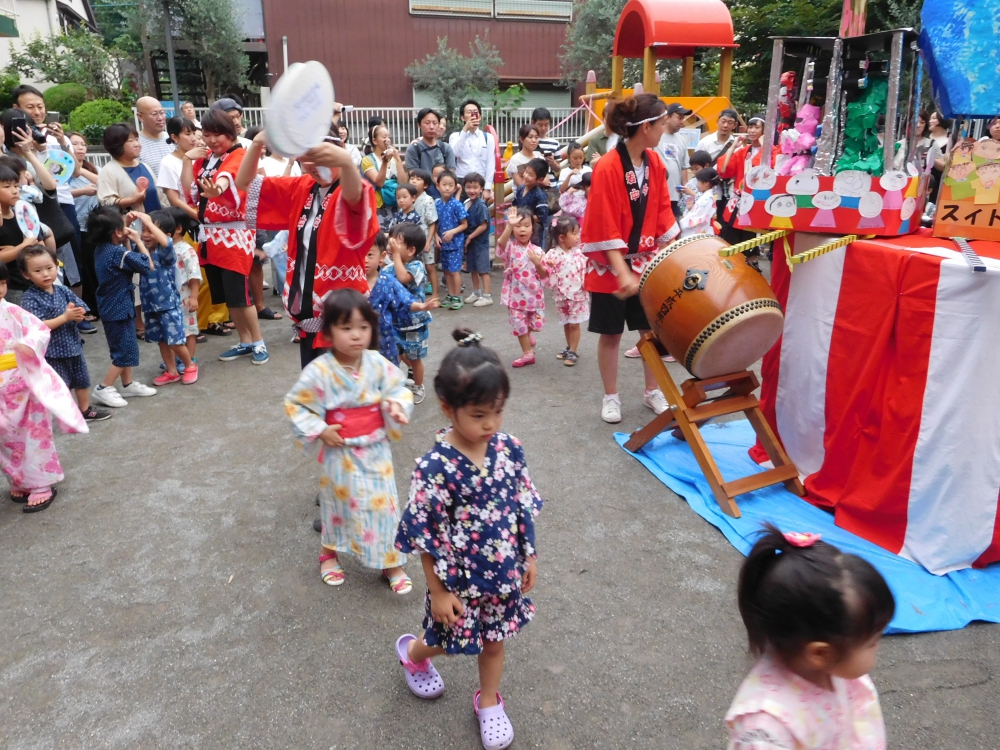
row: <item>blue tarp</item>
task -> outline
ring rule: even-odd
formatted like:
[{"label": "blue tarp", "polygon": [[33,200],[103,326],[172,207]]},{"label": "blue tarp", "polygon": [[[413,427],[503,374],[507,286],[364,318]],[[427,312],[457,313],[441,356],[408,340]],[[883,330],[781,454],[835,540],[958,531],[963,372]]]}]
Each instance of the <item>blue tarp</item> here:
[{"label": "blue tarp", "polygon": [[[687,444],[663,432],[640,452],[631,454],[672,490],[683,497],[694,511],[719,529],[742,554],[747,555],[763,522],[770,522],[782,530],[820,533],[824,540],[847,552],[859,555],[873,564],[885,578],[896,599],[896,613],[886,633],[908,633],[960,629],[975,620],[1000,622],[1000,562],[980,570],[968,569],[937,577],[913,563],[836,526],[833,516],[789,492],[781,485],[771,486],[736,498],[743,517],[736,519],[726,515],[719,509],[706,480]],[[754,428],[745,420],[708,425],[702,431],[720,470],[728,481],[763,470],[746,453],[755,440]],[[622,446],[628,439],[628,434],[616,433],[616,441]]]}]

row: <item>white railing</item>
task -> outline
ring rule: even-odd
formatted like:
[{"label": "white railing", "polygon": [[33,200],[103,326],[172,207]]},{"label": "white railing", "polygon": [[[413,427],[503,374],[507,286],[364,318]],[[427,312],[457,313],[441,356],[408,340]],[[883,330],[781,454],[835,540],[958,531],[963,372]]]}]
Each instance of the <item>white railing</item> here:
[{"label": "white railing", "polygon": [[86,159],[96,166],[99,170],[103,167],[112,160],[110,154],[103,152],[88,152]]},{"label": "white railing", "polygon": [[[367,124],[372,117],[381,117],[388,128],[393,142],[398,145],[408,144],[419,136],[419,129],[415,118],[419,109],[410,107],[365,107],[355,109],[344,114],[342,121],[349,129],[351,143],[360,144],[367,135]],[[502,144],[511,142],[517,145],[519,127],[531,121],[532,108],[523,108],[494,114],[489,107],[483,109],[484,123],[493,125]],[[571,118],[550,135],[565,144],[588,132],[586,110],[577,111],[570,108],[550,108],[553,127],[567,118]],[[244,108],[243,120],[246,127],[265,124],[266,108]],[[195,115],[200,118],[208,108],[198,108]]]},{"label": "white railing", "polygon": [[572,20],[573,4],[571,0],[409,0],[409,10],[412,15],[493,17],[500,19],[518,19],[568,22]]},{"label": "white railing", "polygon": [[0,15],[6,16],[15,19],[19,16],[17,11],[16,0],[0,0]]}]

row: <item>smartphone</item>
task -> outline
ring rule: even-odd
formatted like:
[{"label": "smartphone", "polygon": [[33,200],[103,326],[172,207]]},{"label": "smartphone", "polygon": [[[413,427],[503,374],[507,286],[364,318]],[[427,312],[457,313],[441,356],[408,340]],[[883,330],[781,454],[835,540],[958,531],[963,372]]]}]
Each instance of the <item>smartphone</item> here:
[{"label": "smartphone", "polygon": [[15,133],[20,130],[28,131],[28,126],[26,117],[23,113],[11,117],[9,131],[5,133],[5,144],[8,149],[13,148],[16,144]]}]

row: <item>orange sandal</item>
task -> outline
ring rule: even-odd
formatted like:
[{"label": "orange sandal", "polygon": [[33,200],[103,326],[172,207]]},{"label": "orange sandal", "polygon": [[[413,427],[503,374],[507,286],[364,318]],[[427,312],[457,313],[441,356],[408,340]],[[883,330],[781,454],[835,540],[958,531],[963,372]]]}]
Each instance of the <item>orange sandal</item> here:
[{"label": "orange sandal", "polygon": [[[332,568],[326,571],[321,571],[321,576],[324,583],[330,586],[338,586],[344,583],[345,579],[344,572],[339,563]],[[319,555],[319,562],[321,563],[331,560],[337,560],[339,556],[334,552]]]}]

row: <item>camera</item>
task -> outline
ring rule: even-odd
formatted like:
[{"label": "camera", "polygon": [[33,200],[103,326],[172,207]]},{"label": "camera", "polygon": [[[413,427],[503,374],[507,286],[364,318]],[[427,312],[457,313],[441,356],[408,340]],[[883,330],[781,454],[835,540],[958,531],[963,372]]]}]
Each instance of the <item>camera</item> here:
[{"label": "camera", "polygon": [[35,124],[32,122],[29,127],[32,137],[36,144],[41,146],[45,145],[47,138],[46,133]]}]

